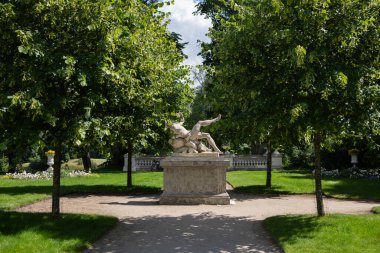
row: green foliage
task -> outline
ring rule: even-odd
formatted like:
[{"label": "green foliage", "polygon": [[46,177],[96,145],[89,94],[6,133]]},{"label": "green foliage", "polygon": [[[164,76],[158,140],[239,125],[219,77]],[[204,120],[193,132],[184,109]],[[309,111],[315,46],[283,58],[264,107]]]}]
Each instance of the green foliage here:
[{"label": "green foliage", "polygon": [[123,142],[127,139],[135,138],[142,143],[147,136],[154,136],[153,126],[162,126],[169,113],[184,107],[191,101],[187,67],[180,65],[183,58],[167,29],[164,20],[165,14],[156,10],[162,3],[146,5],[139,1],[99,1],[83,0],[65,1],[54,0],[49,2],[39,1],[14,1],[0,4],[0,112],[2,136],[0,145],[7,147],[23,145],[27,146],[40,140],[48,147],[59,151],[64,147],[86,146],[90,144],[104,146],[119,140]]},{"label": "green foliage", "polygon": [[373,207],[371,211],[375,214],[380,214],[380,206],[375,206],[377,207]]},{"label": "green foliage", "polygon": [[50,214],[39,213],[0,212],[0,220],[2,221],[0,225],[0,252],[36,252],[80,252],[86,249],[100,237],[116,225],[118,221],[116,217],[111,217],[94,215],[72,214],[63,214],[59,220],[53,220]]},{"label": "green foliage", "polygon": [[30,162],[28,167],[27,170],[28,172],[32,172],[33,173],[39,171],[43,171],[47,169],[48,168],[48,164],[47,166],[46,161],[40,160],[41,161],[36,161]]},{"label": "green foliage", "polygon": [[344,253],[348,252],[353,253],[364,251],[373,253],[378,252],[380,245],[380,217],[375,215],[329,215],[325,217],[304,216],[277,216],[268,218],[263,222],[266,228],[287,253],[306,252],[310,252],[327,253],[331,252]]},{"label": "green foliage", "polygon": [[314,164],[313,160],[314,156],[313,149],[312,145],[307,143],[300,143],[297,145],[286,145],[283,152],[283,163],[285,167],[292,168],[306,168],[310,167]]},{"label": "green foliage", "polygon": [[380,90],[378,85],[380,76],[380,47],[378,42],[380,38],[379,1],[375,0],[363,2],[357,1],[269,1],[265,0],[253,1],[218,1],[210,0],[200,2],[200,12],[207,13],[219,20],[210,33],[213,42],[203,49],[211,55],[213,68],[209,73],[213,83],[207,85],[209,101],[214,109],[226,116],[225,132],[236,139],[271,141],[274,146],[295,140],[300,137],[311,136],[316,132],[321,132],[323,138],[350,134],[373,139],[379,130],[379,116]]},{"label": "green foliage", "polygon": [[4,156],[0,156],[0,174],[2,174],[8,171],[8,158]]}]

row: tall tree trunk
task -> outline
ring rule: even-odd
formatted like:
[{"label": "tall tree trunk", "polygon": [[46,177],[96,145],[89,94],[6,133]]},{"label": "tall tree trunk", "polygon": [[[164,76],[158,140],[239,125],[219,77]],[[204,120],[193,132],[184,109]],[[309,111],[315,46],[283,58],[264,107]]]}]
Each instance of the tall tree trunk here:
[{"label": "tall tree trunk", "polygon": [[320,149],[321,151],[321,137],[320,132],[317,131],[314,136],[314,143],[315,163],[315,192],[316,196],[317,208],[318,216],[323,216],[325,215],[323,201],[322,185],[321,166]]},{"label": "tall tree trunk", "polygon": [[60,181],[61,165],[62,155],[61,151],[61,147],[60,146],[56,148],[55,153],[53,169],[53,181],[52,202],[52,215],[54,219],[58,219],[60,216]]},{"label": "tall tree trunk", "polygon": [[118,167],[116,168],[121,170],[123,170],[122,169],[124,165],[124,153],[125,155],[128,151],[126,148],[125,149],[121,143],[117,143],[112,147],[111,152],[112,157],[111,158],[111,163],[112,165]]},{"label": "tall tree trunk", "polygon": [[84,148],[82,152],[82,157],[83,165],[85,172],[89,172],[90,171],[92,167],[90,153],[88,149],[86,148]]},{"label": "tall tree trunk", "polygon": [[266,182],[266,186],[267,188],[271,188],[272,184],[271,185],[272,171],[272,149],[270,145],[271,144],[268,144],[267,157],[267,167]]},{"label": "tall tree trunk", "polygon": [[9,173],[13,173],[16,172],[16,161],[14,153],[10,151],[11,152],[7,152],[8,162],[8,171]]},{"label": "tall tree trunk", "polygon": [[132,187],[132,163],[133,147],[133,143],[131,139],[130,138],[127,142],[128,156],[127,167],[128,165],[127,178],[127,186],[128,188]]},{"label": "tall tree trunk", "polygon": [[262,154],[262,150],[263,148],[261,143],[260,145],[260,143],[256,141],[252,141],[251,143],[250,150],[251,154],[254,155],[258,155]]}]

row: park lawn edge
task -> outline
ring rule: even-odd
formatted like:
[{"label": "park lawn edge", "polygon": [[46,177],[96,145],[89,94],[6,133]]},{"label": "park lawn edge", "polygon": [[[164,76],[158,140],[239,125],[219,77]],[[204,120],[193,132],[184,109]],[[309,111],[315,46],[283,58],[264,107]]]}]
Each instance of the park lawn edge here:
[{"label": "park lawn edge", "polygon": [[[0,211],[0,216],[3,221],[0,225],[0,252],[27,252],[43,252],[81,252],[86,249],[89,249],[93,244],[112,230],[120,222],[117,217],[107,215],[89,214],[83,214],[65,213],[61,214],[59,219],[53,219],[51,213],[36,213],[5,211]],[[36,240],[42,242],[38,244],[35,243]]]},{"label": "park lawn edge", "polygon": [[380,206],[376,206],[372,208],[371,211],[372,213],[376,214],[380,214]]},{"label": "park lawn edge", "polygon": [[266,218],[263,222],[263,226],[277,245],[286,253],[300,253],[304,252],[321,253],[352,253],[361,252],[364,248],[367,252],[376,253],[380,243],[380,216],[372,214],[331,214],[321,217],[314,215],[306,214],[304,215],[278,215]]},{"label": "park lawn edge", "polygon": [[[272,173],[272,187],[268,189],[265,185],[266,171],[260,171],[234,170],[227,174],[227,182],[233,187],[235,192],[238,193],[260,195],[290,195],[311,194],[315,194],[315,183],[310,173],[288,170],[274,170]],[[322,181],[323,196],[339,199],[376,201],[380,200],[380,193],[376,191],[380,185],[380,181],[360,179],[336,178],[324,178]]]},{"label": "park lawn edge", "polygon": [[[90,195],[103,195],[107,194],[112,195],[131,196],[147,194],[158,194],[162,192],[162,188],[160,180],[160,173],[149,174],[140,172],[134,173],[133,179],[136,180],[131,188],[127,188],[126,183],[126,172],[116,171],[108,171],[103,173],[99,173],[98,176],[82,178],[65,178],[61,182],[61,197],[74,194]],[[50,199],[52,195],[52,183],[48,180],[9,179],[0,179],[0,210],[9,211],[19,208],[41,201]],[[5,180],[5,184],[1,184],[1,180]],[[6,191],[2,191],[3,186]]]}]

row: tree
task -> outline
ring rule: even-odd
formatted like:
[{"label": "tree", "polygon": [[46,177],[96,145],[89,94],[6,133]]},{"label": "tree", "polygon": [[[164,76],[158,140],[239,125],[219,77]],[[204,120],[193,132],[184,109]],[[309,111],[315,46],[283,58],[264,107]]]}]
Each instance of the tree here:
[{"label": "tree", "polygon": [[[238,14],[232,16],[227,20],[221,20],[221,28],[211,30],[211,37],[215,43],[212,52],[214,59],[219,63],[214,65],[214,91],[224,100],[237,101],[231,105],[224,103],[230,111],[240,110],[248,115],[256,125],[271,127],[269,137],[275,136],[279,133],[291,140],[291,134],[312,136],[315,156],[315,181],[318,216],[324,215],[321,180],[320,151],[326,137],[342,135],[353,132],[369,136],[378,133],[380,91],[379,87],[380,73],[380,2],[376,0],[361,2],[352,0],[278,1],[257,0],[253,2],[245,2],[237,6]],[[262,133],[263,127],[259,126],[257,131]]]},{"label": "tree", "polygon": [[[0,99],[1,117],[9,122],[1,125],[7,132],[7,139],[17,137],[20,131],[31,140],[43,140],[47,147],[54,149],[56,153],[54,166],[52,212],[55,217],[59,216],[60,173],[63,147],[93,143],[90,137],[104,139],[104,144],[108,140],[125,134],[122,141],[139,137],[155,118],[168,115],[170,111],[182,106],[190,90],[186,80],[187,68],[180,66],[183,57],[170,39],[163,21],[165,15],[157,11],[158,5],[148,6],[138,1],[97,1],[83,0],[63,1],[54,0],[48,1],[15,1],[0,4]],[[119,131],[111,134],[115,137],[110,139],[111,130]]]}]

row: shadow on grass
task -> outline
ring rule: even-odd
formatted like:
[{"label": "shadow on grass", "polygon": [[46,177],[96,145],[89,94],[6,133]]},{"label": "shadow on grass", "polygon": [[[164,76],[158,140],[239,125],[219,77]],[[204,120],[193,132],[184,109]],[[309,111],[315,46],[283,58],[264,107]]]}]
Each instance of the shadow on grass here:
[{"label": "shadow on grass", "polygon": [[[62,214],[60,219],[56,220],[52,219],[50,214],[42,213],[32,213],[4,212],[0,212],[0,242],[5,241],[10,239],[15,240],[16,246],[28,245],[32,245],[37,242],[27,241],[35,239],[22,236],[23,233],[31,233],[44,240],[49,241],[49,247],[62,246],[58,251],[65,252],[79,251],[85,249],[107,231],[116,225],[118,221],[117,218],[104,216],[92,215],[66,214]],[[51,251],[56,251],[56,248],[42,248],[41,250]],[[30,252],[38,250],[38,246],[37,248],[30,249]],[[23,239],[14,239],[19,237]]]},{"label": "shadow on grass", "polygon": [[261,194],[272,194],[276,195],[281,194],[291,194],[291,192],[283,189],[280,187],[273,186],[270,188],[268,188],[264,185],[251,185],[249,186],[242,186],[234,188],[234,192],[239,193]]},{"label": "shadow on grass", "polygon": [[288,244],[290,244],[301,238],[313,238],[313,233],[319,229],[318,224],[318,217],[312,216],[308,216],[304,215],[302,216],[276,216],[268,218],[264,221],[264,226],[278,241],[282,246],[285,241]]},{"label": "shadow on grass", "polygon": [[[111,185],[71,185],[67,186],[65,185],[61,185],[61,195],[76,193],[82,193],[117,194],[137,194],[156,193],[160,193],[161,191],[160,187],[155,187],[136,185],[129,188],[125,186]],[[17,187],[5,187],[1,188],[1,193],[9,195],[34,194],[51,194],[52,190],[52,186],[21,186]]]},{"label": "shadow on grass", "polygon": [[342,178],[338,179],[325,179],[323,183],[323,189],[324,193],[328,196],[345,198],[356,199],[380,200],[380,180],[353,179],[345,179]]},{"label": "shadow on grass", "polygon": [[288,174],[284,177],[292,179],[301,179],[314,180],[314,179],[313,175],[309,174]]}]

